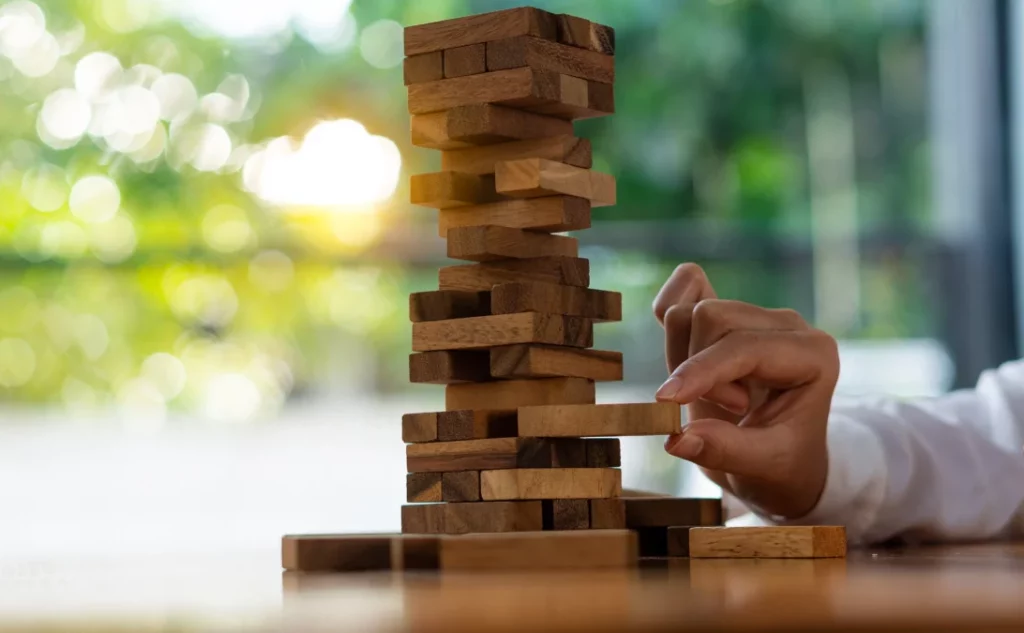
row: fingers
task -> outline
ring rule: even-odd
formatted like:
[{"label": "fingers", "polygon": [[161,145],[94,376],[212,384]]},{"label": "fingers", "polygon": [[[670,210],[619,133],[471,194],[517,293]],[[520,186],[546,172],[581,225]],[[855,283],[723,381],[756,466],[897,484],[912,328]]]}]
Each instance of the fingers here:
[{"label": "fingers", "polygon": [[675,456],[692,462],[708,470],[739,476],[762,477],[767,473],[781,472],[789,468],[793,431],[785,425],[766,427],[740,427],[723,420],[705,419],[689,423],[675,441],[666,444],[666,451]]},{"label": "fingers", "polygon": [[712,299],[705,299],[693,306],[690,325],[689,344],[686,357],[691,356],[708,347],[732,331],[739,330],[792,330],[809,329],[808,325],[798,313],[792,310],[766,309],[746,302]]},{"label": "fingers", "polygon": [[653,310],[659,324],[665,325],[665,314],[672,306],[679,305],[691,307],[702,300],[717,297],[706,275],[701,267],[692,263],[686,263],[679,266],[674,270],[657,295],[653,303]]}]

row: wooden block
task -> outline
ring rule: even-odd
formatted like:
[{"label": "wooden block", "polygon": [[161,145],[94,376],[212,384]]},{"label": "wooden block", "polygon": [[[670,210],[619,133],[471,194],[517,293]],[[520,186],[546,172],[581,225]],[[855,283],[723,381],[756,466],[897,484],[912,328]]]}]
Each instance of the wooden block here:
[{"label": "wooden block", "polygon": [[438,51],[413,56],[405,58],[403,68],[405,85],[439,80],[444,77],[442,52]]},{"label": "wooden block", "polygon": [[[681,431],[680,407],[673,403],[640,403],[638,404],[576,405],[540,406],[523,404],[519,409],[519,431],[521,436],[552,437],[588,437],[644,435],[659,435],[677,433]],[[456,385],[474,387],[478,385]]]},{"label": "wooden block", "polygon": [[[614,113],[614,88],[612,84],[591,81],[566,75],[558,75],[558,90],[548,89],[559,94],[559,101],[546,101],[530,106],[531,111],[540,114],[572,120],[579,120],[608,115]],[[554,82],[552,77],[545,81]]]},{"label": "wooden block", "polygon": [[554,15],[545,11],[529,7],[522,7],[407,27],[404,31],[404,47],[406,55],[412,55],[523,35],[527,35],[552,40],[556,39],[558,31],[557,21]]},{"label": "wooden block", "polygon": [[626,524],[628,528],[686,526],[716,526],[722,524],[721,500],[716,498],[633,498],[625,499],[626,517]]},{"label": "wooden block", "polygon": [[523,259],[509,259],[476,264],[442,267],[439,272],[439,286],[443,290],[479,291],[492,289],[496,285],[521,281],[547,283],[569,286],[586,287],[590,282],[589,260],[583,258],[559,256],[548,256]]},{"label": "wooden block", "polygon": [[599,117],[607,114],[614,113],[615,109],[614,90],[612,85],[592,81],[588,81],[588,100],[587,111],[599,113]]},{"label": "wooden block", "polygon": [[639,553],[641,557],[668,557],[667,528],[651,527],[646,528],[633,528],[637,535]]},{"label": "wooden block", "polygon": [[[451,150],[524,139],[542,139],[550,137],[563,137],[572,138],[573,128],[571,121],[507,107],[485,104],[476,104],[423,115],[416,115],[411,118],[411,142],[416,146],[444,150]],[[567,158],[561,162],[574,164]]]},{"label": "wooden block", "polygon": [[589,529],[590,523],[589,501],[585,499],[561,499],[543,501],[543,521],[545,530],[578,530]]},{"label": "wooden block", "polygon": [[409,355],[409,368],[410,382],[415,383],[440,384],[451,384],[465,382],[480,382],[490,380],[489,363],[489,356],[487,352],[479,351],[434,351]]},{"label": "wooden block", "polygon": [[[690,556],[696,558],[837,558],[846,556],[847,546],[845,527],[839,526],[787,526],[783,527],[694,527],[689,532],[689,542]],[[482,489],[487,490],[483,473],[481,479]]]},{"label": "wooden block", "polygon": [[440,568],[445,571],[490,571],[596,569],[634,567],[637,563],[637,549],[635,536],[627,530],[594,532],[586,531],[523,533],[500,535],[471,534],[455,539],[448,539],[443,542],[440,558]]},{"label": "wooden block", "polygon": [[591,439],[586,441],[587,450],[586,463],[587,467],[598,468],[612,468],[621,466],[621,453],[620,440],[613,438],[606,438],[602,439]]},{"label": "wooden block", "polygon": [[486,502],[444,504],[444,529],[446,534],[454,534],[539,531],[543,528],[541,501],[512,501]]},{"label": "wooden block", "polygon": [[391,567],[393,571],[418,570],[435,570],[439,568],[439,555],[442,540],[440,536],[428,535],[393,535],[391,539]]},{"label": "wooden block", "polygon": [[510,438],[492,438],[488,439],[411,444],[406,447],[407,459],[407,470],[411,473],[427,473],[526,468],[534,469],[549,468],[582,468],[587,466],[587,441],[574,439]]},{"label": "wooden block", "polygon": [[534,345],[516,345],[491,348],[490,353],[490,376],[497,378],[538,378],[563,376],[584,378],[596,381],[622,381],[622,354],[619,352]]},{"label": "wooden block", "polygon": [[403,534],[445,534],[447,504],[439,503],[431,503],[429,504],[403,505],[401,509],[401,530]]},{"label": "wooden block", "polygon": [[494,71],[526,67],[609,84],[614,83],[615,73],[614,56],[528,36],[519,36],[512,38],[490,41],[486,45],[486,67],[488,71]]},{"label": "wooden block", "polygon": [[531,282],[515,282],[493,286],[490,297],[491,302],[490,311],[494,314],[500,314],[533,311],[554,314],[561,314],[586,317],[595,321],[620,321],[622,317],[622,298],[620,293],[569,286]]},{"label": "wooden block", "polygon": [[442,477],[441,473],[431,472],[412,472],[407,475],[407,501],[411,503],[434,502],[439,502],[443,500],[442,491]]},{"label": "wooden block", "polygon": [[447,235],[447,255],[451,258],[482,262],[510,258],[532,258],[551,256],[578,257],[578,241],[574,238],[499,226],[470,226],[450,229]]},{"label": "wooden block", "polygon": [[614,55],[615,49],[615,33],[613,28],[592,22],[585,19],[565,14],[560,14],[556,16],[557,26],[557,41],[563,44],[570,45],[608,55]]},{"label": "wooden block", "polygon": [[482,73],[486,71],[486,49],[485,44],[479,43],[443,50],[443,73],[445,78],[454,78]]},{"label": "wooden block", "polygon": [[529,158],[540,158],[552,160],[582,168],[589,169],[592,165],[592,147],[590,141],[567,134],[549,137],[485,145],[447,151],[443,151],[441,161],[442,169],[477,175],[494,174],[497,162]]},{"label": "wooden block", "polygon": [[611,498],[609,499],[592,499],[589,501],[590,507],[591,525],[591,529],[626,529],[625,514],[625,507],[622,498]]},{"label": "wooden block", "polygon": [[690,556],[689,541],[689,533],[692,527],[676,526],[666,528],[666,537],[667,555],[674,557],[686,557]]},{"label": "wooden block", "polygon": [[441,210],[439,214],[439,235],[445,238],[449,229],[464,226],[492,225],[557,232],[579,230],[589,228],[591,224],[590,202],[584,199],[567,196],[553,196],[555,197],[512,200],[451,210]]},{"label": "wooden block", "polygon": [[[578,378],[551,378],[543,379],[512,380],[489,383],[450,385],[446,387],[446,410],[467,409],[481,409],[491,407],[501,409],[560,403],[586,404],[594,402],[595,396],[594,382]],[[535,424],[532,428],[541,431],[533,436],[551,435]],[[521,436],[527,435],[520,426],[519,431]]]},{"label": "wooden block", "polygon": [[417,322],[445,320],[481,316],[486,316],[490,314],[490,296],[489,292],[469,291],[456,291],[448,290],[411,293],[409,297],[410,309],[410,321]]},{"label": "wooden block", "polygon": [[481,500],[480,491],[480,471],[462,471],[460,472],[446,472],[441,475],[441,481],[442,499],[447,502],[475,502]]},{"label": "wooden block", "polygon": [[542,197],[560,194],[570,195],[590,200],[592,207],[597,207],[614,205],[616,201],[616,192],[615,179],[611,175],[540,158],[528,158],[496,163],[494,187],[498,194],[514,197]]},{"label": "wooden block", "polygon": [[621,471],[617,469],[573,468],[552,468],[542,469],[485,470],[481,472],[481,497],[485,500],[554,499],[591,499],[617,497],[621,492]]},{"label": "wooden block", "polygon": [[403,415],[402,422],[402,440],[407,443],[424,442],[430,442],[438,440],[438,413],[411,413]]},{"label": "wooden block", "polygon": [[391,536],[387,535],[321,535],[287,535],[282,538],[282,565],[285,570],[296,571],[361,571],[386,570],[391,568],[390,549]]},{"label": "wooden block", "polygon": [[517,415],[515,410],[476,410],[456,410],[437,413],[437,439],[441,441],[452,441],[516,436],[518,428]]},{"label": "wooden block", "polygon": [[[478,349],[521,343],[541,343],[579,347],[593,345],[592,325],[588,320],[576,317],[535,313],[514,314],[414,323],[412,349],[418,352],[439,350]],[[460,407],[465,408],[509,408],[505,407]]]},{"label": "wooden block", "polygon": [[410,179],[410,204],[441,209],[477,205],[499,201],[503,197],[495,193],[493,179],[489,176],[480,176],[449,171],[413,175]]}]

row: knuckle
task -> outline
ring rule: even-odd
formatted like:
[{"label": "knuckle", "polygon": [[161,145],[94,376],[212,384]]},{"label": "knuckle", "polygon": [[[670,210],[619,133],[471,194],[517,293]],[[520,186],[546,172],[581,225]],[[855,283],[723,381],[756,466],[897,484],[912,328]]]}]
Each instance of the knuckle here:
[{"label": "knuckle", "polygon": [[675,269],[672,276],[680,279],[689,280],[707,280],[706,274],[700,266],[692,262],[688,262],[678,265]]},{"label": "knuckle", "polygon": [[807,323],[799,312],[790,308],[772,309],[772,314],[788,327],[800,329],[807,327]]},{"label": "knuckle", "polygon": [[717,299],[705,299],[698,302],[693,308],[692,313],[692,317],[695,327],[710,326],[718,323],[725,318],[725,302]]},{"label": "knuckle", "polygon": [[666,329],[674,330],[686,328],[690,319],[690,312],[683,306],[676,304],[668,307],[663,314],[663,321]]},{"label": "knuckle", "polygon": [[839,369],[840,363],[838,343],[834,337],[819,329],[811,329],[809,335],[812,342],[821,358],[826,361],[824,365],[830,370],[828,373],[832,378],[838,378]]}]

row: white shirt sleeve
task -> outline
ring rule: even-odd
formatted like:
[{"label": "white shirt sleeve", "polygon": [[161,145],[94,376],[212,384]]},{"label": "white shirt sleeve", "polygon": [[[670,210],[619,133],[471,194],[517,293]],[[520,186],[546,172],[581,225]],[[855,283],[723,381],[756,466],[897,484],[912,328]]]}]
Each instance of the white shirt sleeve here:
[{"label": "white shirt sleeve", "polygon": [[937,398],[904,402],[889,400],[859,403],[853,406],[835,405],[830,416],[828,434],[829,468],[825,489],[814,511],[797,521],[779,521],[761,516],[767,522],[794,524],[845,524],[851,544],[876,543],[898,537],[910,542],[988,539],[1024,534],[1024,361],[1016,361],[983,373],[975,389],[958,391]]}]

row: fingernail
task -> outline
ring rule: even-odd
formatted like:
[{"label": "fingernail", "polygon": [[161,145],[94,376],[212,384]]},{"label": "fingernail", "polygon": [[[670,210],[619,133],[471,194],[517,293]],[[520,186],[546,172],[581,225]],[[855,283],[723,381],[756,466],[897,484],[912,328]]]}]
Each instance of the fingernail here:
[{"label": "fingernail", "polygon": [[671,377],[656,391],[656,399],[661,400],[672,400],[677,393],[682,389],[682,381],[675,377]]},{"label": "fingernail", "polygon": [[676,433],[677,434],[672,434],[667,437],[665,442],[664,447],[666,451],[671,452],[675,444],[682,438],[682,434]]},{"label": "fingernail", "polygon": [[686,459],[692,459],[698,456],[703,449],[704,445],[703,439],[697,436],[684,434],[671,448],[670,452],[675,456]]}]

